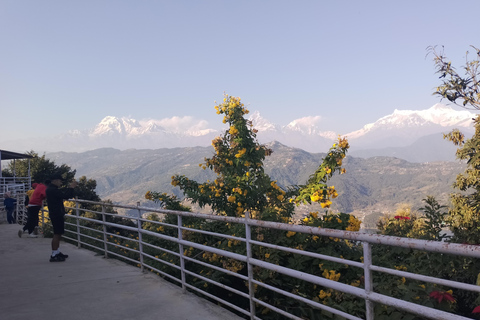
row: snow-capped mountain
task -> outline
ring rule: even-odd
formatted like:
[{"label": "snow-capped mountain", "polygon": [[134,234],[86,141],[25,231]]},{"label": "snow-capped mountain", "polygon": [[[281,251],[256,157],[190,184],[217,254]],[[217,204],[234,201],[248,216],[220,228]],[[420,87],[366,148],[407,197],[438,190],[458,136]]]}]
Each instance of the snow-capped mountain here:
[{"label": "snow-capped mountain", "polygon": [[454,128],[458,128],[467,132],[473,131],[473,119],[476,115],[466,110],[458,111],[448,106],[441,104],[436,104],[430,108],[425,110],[396,110],[391,114],[381,118],[374,123],[365,125],[362,129],[346,134],[347,137],[356,148],[368,148],[403,147],[407,146],[413,143],[421,137],[438,133],[446,133]]},{"label": "snow-capped mountain", "polygon": [[[276,141],[288,146],[299,148],[312,153],[326,152],[332,145],[339,134],[347,137],[351,145],[350,154],[364,157],[385,155],[394,156],[412,161],[454,160],[454,151],[444,147],[445,142],[442,135],[457,127],[467,135],[473,133],[472,119],[477,115],[466,110],[458,111],[442,104],[437,104],[428,109],[422,110],[397,110],[373,123],[365,125],[362,129],[347,134],[321,130],[321,116],[296,119],[284,126],[279,126],[262,117],[258,111],[253,112],[249,118],[258,131],[257,136],[260,143]],[[124,117],[106,116],[94,127],[87,130],[74,130],[60,136],[49,139],[41,138],[35,140],[2,142],[2,148],[21,151],[31,150],[33,145],[38,151],[83,151],[106,147],[121,149],[151,149],[200,146],[210,146],[213,139],[223,133],[226,128],[222,130],[210,128],[208,122],[190,117],[176,117],[158,120],[154,119],[140,120]],[[446,155],[440,155],[438,149],[445,150]]]}]

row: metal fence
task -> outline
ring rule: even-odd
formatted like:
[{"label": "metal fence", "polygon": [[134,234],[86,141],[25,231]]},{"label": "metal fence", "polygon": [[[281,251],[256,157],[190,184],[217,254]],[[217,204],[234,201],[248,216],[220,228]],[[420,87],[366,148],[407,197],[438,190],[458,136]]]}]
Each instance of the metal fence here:
[{"label": "metal fence", "polygon": [[[146,270],[155,272],[169,280],[179,284],[184,290],[188,289],[223,305],[250,319],[261,319],[255,312],[256,306],[261,305],[286,318],[293,319],[302,319],[264,301],[255,295],[255,287],[260,286],[311,307],[316,310],[323,310],[347,319],[363,319],[318,302],[255,279],[254,268],[267,270],[351,295],[365,301],[365,316],[367,320],[374,320],[374,305],[379,304],[392,307],[426,319],[469,319],[464,317],[399,299],[376,292],[372,280],[372,272],[376,272],[469,291],[480,293],[480,286],[452,281],[374,265],[372,261],[372,246],[382,245],[413,249],[465,257],[480,258],[480,246],[430,241],[311,227],[250,219],[247,212],[245,218],[240,218],[198,213],[174,211],[137,206],[117,205],[80,200],[74,200],[75,206],[69,207],[72,211],[67,220],[65,238],[81,247],[87,247],[100,252],[106,257],[115,257],[139,266],[142,271]],[[364,289],[267,262],[252,256],[252,246],[262,246],[297,255],[303,255],[363,269],[364,279]],[[278,246],[251,238],[251,229],[257,227],[302,233],[323,237],[329,237],[348,240],[363,248],[363,262],[350,260],[287,247]],[[190,218],[244,225],[246,237],[241,237],[220,233],[190,228],[181,221]],[[209,236],[235,240],[244,244],[246,254],[239,254],[199,243],[188,241],[183,238],[184,232],[199,233]],[[236,260],[246,265],[246,274],[237,273],[185,254],[185,248],[192,248]],[[201,265],[240,279],[249,285],[243,291],[186,269],[185,265],[193,263]],[[188,279],[192,277],[221,288],[237,296],[248,300],[249,307],[242,308],[222,297],[213,295],[189,283]],[[147,213],[175,215],[177,219],[177,224],[168,224],[163,221],[154,221],[143,218]],[[138,211],[138,217],[128,217],[122,216],[123,222],[119,221],[120,217],[115,214],[108,213],[108,208],[120,208]],[[162,232],[154,232],[143,228],[146,223],[157,225],[161,228],[176,228],[178,237],[169,236]],[[177,257],[179,263],[163,260],[147,252],[153,248]],[[153,246],[150,241],[144,241],[147,237],[151,239],[162,239],[174,244],[177,249],[173,250]],[[155,261],[178,271],[176,275],[167,273],[152,265],[150,261]],[[99,211],[85,210],[80,207],[86,205],[98,205]],[[115,239],[121,239],[135,245],[119,244]],[[123,230],[132,234],[126,236],[112,230]],[[127,253],[136,253],[138,258],[130,258]],[[110,217],[117,217],[115,222],[109,222]]]},{"label": "metal fence", "polygon": [[3,206],[4,196],[7,192],[16,200],[16,204],[14,214],[17,223],[22,224],[26,223],[26,210],[25,201],[26,191],[28,190],[29,186],[30,179],[22,177],[0,177],[0,221],[2,224],[6,219],[6,213]]}]

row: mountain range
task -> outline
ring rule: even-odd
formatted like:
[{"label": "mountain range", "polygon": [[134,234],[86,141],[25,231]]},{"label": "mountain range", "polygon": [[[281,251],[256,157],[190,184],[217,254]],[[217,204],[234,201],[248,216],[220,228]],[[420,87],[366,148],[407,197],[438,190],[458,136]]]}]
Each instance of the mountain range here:
[{"label": "mountain range", "polygon": [[[109,199],[116,203],[149,205],[143,197],[148,190],[171,193],[183,198],[181,191],[171,185],[171,175],[182,174],[195,181],[202,182],[215,179],[215,174],[209,170],[204,170],[198,166],[207,157],[211,157],[214,153],[213,147],[188,147],[184,148],[141,149],[120,150],[111,148],[103,148],[80,153],[72,152],[47,153],[46,157],[58,164],[66,164],[77,171],[77,177],[84,175],[97,181],[97,192],[102,199]],[[392,157],[374,157],[366,159],[349,156],[343,161],[346,174],[334,176],[328,185],[334,185],[339,193],[331,210],[352,213],[363,218],[365,222],[374,221],[380,214],[393,212],[399,204],[406,203],[417,209],[423,206],[422,199],[429,195],[435,196],[440,203],[447,204],[456,175],[465,169],[465,165],[457,162],[414,163]],[[325,153],[310,153],[301,149],[288,147],[278,142],[268,143],[274,154],[266,158],[264,164],[265,172],[282,187],[304,184],[321,163]],[[302,215],[309,211],[325,211],[318,206],[304,207],[297,207],[297,214]]]},{"label": "mountain range", "polygon": [[[437,104],[428,109],[422,110],[397,110],[373,123],[367,124],[361,129],[346,134],[329,131],[322,131],[314,117],[297,119],[284,126],[277,125],[264,118],[257,112],[253,112],[250,117],[254,126],[258,130],[257,137],[261,144],[276,141],[288,146],[315,153],[327,151],[338,135],[347,136],[351,145],[350,154],[357,157],[392,156],[415,162],[450,161],[455,159],[455,147],[441,136],[456,127],[468,136],[473,133],[472,120],[476,115],[466,110],[459,111],[442,104]],[[122,150],[133,149],[148,149],[209,146],[214,138],[222,134],[220,130],[206,128],[206,123],[198,123],[187,117],[179,119],[184,125],[180,127],[171,126],[166,121],[153,119],[141,121],[125,117],[107,116],[93,128],[86,130],[74,130],[54,138],[55,143],[41,139],[34,142],[37,151],[84,151],[108,147]],[[24,140],[1,144],[3,149],[22,150],[22,146],[26,145]],[[32,145],[31,139],[28,145]]]}]

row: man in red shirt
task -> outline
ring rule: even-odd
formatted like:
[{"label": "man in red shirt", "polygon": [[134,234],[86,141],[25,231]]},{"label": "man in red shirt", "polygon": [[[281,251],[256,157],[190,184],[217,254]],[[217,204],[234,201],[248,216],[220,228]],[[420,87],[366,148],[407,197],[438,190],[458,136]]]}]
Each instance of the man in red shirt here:
[{"label": "man in red shirt", "polygon": [[41,208],[46,197],[46,187],[50,182],[48,179],[44,184],[40,183],[35,185],[35,189],[29,201],[27,211],[27,222],[22,230],[17,231],[20,238],[22,235],[23,231],[28,230],[28,237],[35,238],[39,236],[33,231],[38,227],[39,219],[39,212]]}]

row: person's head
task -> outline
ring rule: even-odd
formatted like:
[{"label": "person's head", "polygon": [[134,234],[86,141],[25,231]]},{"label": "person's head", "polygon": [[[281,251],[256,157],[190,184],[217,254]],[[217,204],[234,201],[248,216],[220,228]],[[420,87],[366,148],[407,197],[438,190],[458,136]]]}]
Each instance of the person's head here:
[{"label": "person's head", "polygon": [[60,187],[62,185],[63,179],[61,175],[59,174],[54,174],[51,178],[51,183],[57,186],[58,187]]},{"label": "person's head", "polygon": [[34,189],[38,186],[38,183],[33,183],[32,186],[33,190]]},{"label": "person's head", "polygon": [[6,192],[4,195],[5,198],[10,198],[11,196],[10,192]]}]

